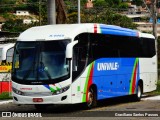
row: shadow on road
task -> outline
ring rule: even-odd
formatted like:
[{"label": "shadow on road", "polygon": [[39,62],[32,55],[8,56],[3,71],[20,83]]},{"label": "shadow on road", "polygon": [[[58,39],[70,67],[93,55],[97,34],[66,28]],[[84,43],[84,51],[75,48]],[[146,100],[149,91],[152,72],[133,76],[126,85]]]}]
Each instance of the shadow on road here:
[{"label": "shadow on road", "polygon": [[[48,114],[52,113],[55,114],[70,113],[79,111],[79,112],[83,110],[86,110],[85,104],[75,104],[71,105],[50,105],[45,111],[43,110],[40,112]],[[98,103],[97,107],[95,109],[97,108],[110,106],[114,106],[120,104],[126,103],[135,102],[135,101],[132,96],[125,96],[123,97],[111,98],[103,100],[99,100]],[[39,111],[35,109],[37,112]]]},{"label": "shadow on road", "polygon": [[[8,104],[7,108],[1,112],[6,111],[18,113],[42,113],[42,116],[47,117],[67,117],[78,116],[82,116],[86,114],[87,117],[89,115],[87,114],[92,114],[89,116],[97,115],[97,113],[89,113],[91,111],[86,112],[86,109],[85,104],[81,104],[65,105],[48,105],[50,106],[46,109],[42,109],[39,111],[33,106],[35,105],[22,105],[18,106],[13,104]],[[111,107],[114,106],[119,105],[124,103],[128,103],[135,102],[132,96],[125,96],[125,97],[109,98],[111,99],[102,100],[98,101],[98,106],[91,110],[95,110],[98,111],[98,109],[102,107],[106,107],[105,109],[107,110],[107,107]],[[2,106],[5,107],[5,105]],[[105,112],[104,114],[106,114]]]},{"label": "shadow on road", "polygon": [[104,107],[107,106],[105,107],[110,106],[126,103],[137,102],[134,98],[133,96],[122,96],[124,97],[119,97],[111,98],[103,100],[98,101],[98,107]]}]

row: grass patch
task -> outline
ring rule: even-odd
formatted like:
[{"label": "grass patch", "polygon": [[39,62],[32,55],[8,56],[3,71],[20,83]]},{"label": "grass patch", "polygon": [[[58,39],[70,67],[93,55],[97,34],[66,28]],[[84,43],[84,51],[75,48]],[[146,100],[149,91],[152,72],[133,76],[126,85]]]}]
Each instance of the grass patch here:
[{"label": "grass patch", "polygon": [[157,89],[154,91],[146,94],[151,95],[160,95],[160,80],[158,80],[157,83]]},{"label": "grass patch", "polygon": [[0,94],[0,100],[12,99],[12,97],[9,92],[2,92],[4,93]]}]

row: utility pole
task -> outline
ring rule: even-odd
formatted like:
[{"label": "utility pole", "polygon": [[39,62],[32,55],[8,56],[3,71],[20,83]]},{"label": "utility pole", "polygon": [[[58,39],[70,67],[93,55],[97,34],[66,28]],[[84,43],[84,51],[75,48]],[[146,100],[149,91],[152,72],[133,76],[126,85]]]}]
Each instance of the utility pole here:
[{"label": "utility pole", "polygon": [[80,10],[81,3],[80,0],[78,0],[78,23],[80,24],[81,23]]},{"label": "utility pole", "polygon": [[153,35],[155,36],[156,42],[156,48],[157,46],[157,11],[156,6],[157,0],[151,0],[152,9],[152,13],[153,27]]},{"label": "utility pole", "polygon": [[[151,0],[152,9],[152,13],[153,27],[153,34],[155,37],[156,49],[157,59],[157,63],[158,61],[158,42],[157,29],[157,10],[156,6],[157,4],[157,0]],[[158,74],[158,63],[157,65],[157,72]],[[157,79],[158,81],[158,76],[160,75],[157,74]]]},{"label": "utility pole", "polygon": [[41,4],[42,0],[39,0],[39,24],[41,27]]},{"label": "utility pole", "polygon": [[55,0],[47,0],[47,9],[48,13],[47,11],[48,20],[48,24],[56,24],[56,4]]}]

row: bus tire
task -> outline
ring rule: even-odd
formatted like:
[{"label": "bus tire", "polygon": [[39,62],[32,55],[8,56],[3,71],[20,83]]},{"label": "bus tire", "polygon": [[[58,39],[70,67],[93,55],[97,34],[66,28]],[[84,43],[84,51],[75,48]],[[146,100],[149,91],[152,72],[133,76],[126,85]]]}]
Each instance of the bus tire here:
[{"label": "bus tire", "polygon": [[134,97],[136,101],[140,101],[142,96],[142,86],[139,82],[136,93],[134,96]]},{"label": "bus tire", "polygon": [[96,88],[92,87],[91,87],[88,92],[87,97],[88,97],[88,101],[85,103],[88,105],[86,105],[88,109],[89,109],[93,108],[97,106],[97,95]]},{"label": "bus tire", "polygon": [[34,105],[37,110],[40,111],[45,111],[47,109],[47,105],[45,104],[36,104]]}]

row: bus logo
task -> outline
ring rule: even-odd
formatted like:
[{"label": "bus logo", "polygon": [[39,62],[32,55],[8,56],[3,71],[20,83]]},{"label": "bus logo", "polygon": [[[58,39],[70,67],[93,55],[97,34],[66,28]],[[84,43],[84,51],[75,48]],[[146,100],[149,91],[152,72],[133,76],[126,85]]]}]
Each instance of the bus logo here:
[{"label": "bus logo", "polygon": [[109,63],[98,63],[97,66],[97,70],[100,71],[113,70],[118,70],[119,66],[118,62],[111,62]]}]

